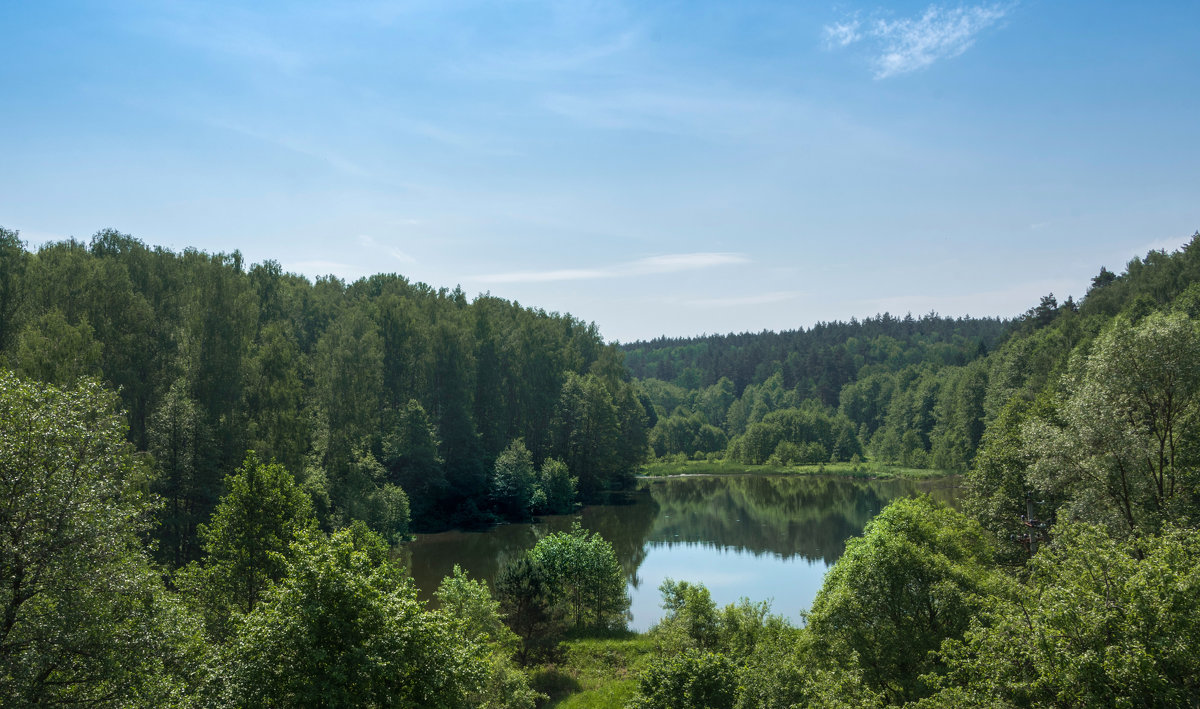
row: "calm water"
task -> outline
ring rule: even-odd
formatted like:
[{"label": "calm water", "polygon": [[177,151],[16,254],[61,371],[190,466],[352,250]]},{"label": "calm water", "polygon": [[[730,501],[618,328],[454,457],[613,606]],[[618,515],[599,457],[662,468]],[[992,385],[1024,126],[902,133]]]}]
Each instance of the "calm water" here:
[{"label": "calm water", "polygon": [[847,538],[860,534],[868,521],[893,498],[929,493],[937,499],[953,503],[957,497],[956,479],[926,482],[857,480],[831,477],[750,475],[711,477],[702,476],[642,481],[636,491],[621,496],[610,504],[586,507],[576,515],[542,517],[537,523],[503,525],[484,532],[451,532],[421,535],[404,550],[413,578],[425,599],[457,563],[475,577],[491,580],[508,558],[522,554],[546,534],[569,530],[575,520],[613,543],[630,585],[633,630],[646,630],[662,616],[658,587],[666,577],[704,583],[719,606],[746,597],[754,601],[771,600],[773,610],[798,622],[800,613],[810,606],[830,565],[843,553]]}]

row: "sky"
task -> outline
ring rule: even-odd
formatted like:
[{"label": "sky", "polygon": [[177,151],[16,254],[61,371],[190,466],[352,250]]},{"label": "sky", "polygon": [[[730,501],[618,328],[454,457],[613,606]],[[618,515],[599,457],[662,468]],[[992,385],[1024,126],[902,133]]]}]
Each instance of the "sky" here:
[{"label": "sky", "polygon": [[1102,265],[1119,273],[1131,257],[1181,247],[1200,226],[1200,3],[1001,2],[995,3],[854,2],[345,0],[341,2],[0,1],[0,226],[18,230],[29,247],[114,227],[151,245],[242,253],[250,263],[273,259],[290,272],[352,280],[377,272],[398,272],[412,281],[496,296],[596,323],[606,340],[789,329],[881,312],[1009,317],[1023,313],[1046,294],[1081,297]]}]

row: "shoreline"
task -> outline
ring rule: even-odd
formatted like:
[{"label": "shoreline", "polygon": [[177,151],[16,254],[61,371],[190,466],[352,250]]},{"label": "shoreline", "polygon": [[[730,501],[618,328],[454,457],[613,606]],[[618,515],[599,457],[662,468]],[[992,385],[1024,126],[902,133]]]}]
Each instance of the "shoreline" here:
[{"label": "shoreline", "polygon": [[879,463],[852,463],[844,462],[823,464],[787,466],[751,465],[721,461],[685,461],[681,462],[659,462],[642,465],[635,477],[640,480],[664,479],[705,476],[754,475],[803,475],[818,476],[822,475],[845,478],[931,480],[965,476],[965,472],[949,470],[912,468]]}]

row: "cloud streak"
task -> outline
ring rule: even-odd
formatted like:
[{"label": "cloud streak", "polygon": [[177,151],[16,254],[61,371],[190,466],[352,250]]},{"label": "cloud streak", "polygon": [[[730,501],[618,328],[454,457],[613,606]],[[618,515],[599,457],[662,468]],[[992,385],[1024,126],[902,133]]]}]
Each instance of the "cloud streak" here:
[{"label": "cloud streak", "polygon": [[700,252],[691,253],[659,255],[604,267],[577,269],[562,269],[542,271],[522,271],[480,275],[471,280],[482,283],[534,283],[606,279],[675,273],[731,265],[748,263],[749,259],[742,254],[723,252]]},{"label": "cloud streak", "polygon": [[385,253],[400,262],[407,264],[413,264],[417,262],[415,258],[406,252],[398,248],[388,246],[381,244],[372,237],[364,234],[358,236],[358,240],[361,245],[371,250]]},{"label": "cloud streak", "polygon": [[883,79],[924,69],[938,61],[959,56],[972,46],[977,35],[1006,17],[1010,7],[1005,5],[982,5],[970,7],[961,6],[954,8],[931,6],[919,17],[894,20],[880,19],[865,24],[856,17],[825,26],[823,32],[826,45],[832,49],[842,48],[862,42],[871,46],[876,79]]}]

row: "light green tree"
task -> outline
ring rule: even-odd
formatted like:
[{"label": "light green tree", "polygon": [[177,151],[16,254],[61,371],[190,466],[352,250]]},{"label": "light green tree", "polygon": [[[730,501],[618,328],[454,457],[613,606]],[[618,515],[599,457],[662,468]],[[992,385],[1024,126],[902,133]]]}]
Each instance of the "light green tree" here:
[{"label": "light green tree", "polygon": [[1153,313],[1134,326],[1120,317],[1098,338],[1086,360],[1079,361],[1057,414],[1063,425],[1036,418],[1022,431],[1034,459],[1028,475],[1035,487],[1065,499],[1064,515],[1106,525],[1113,533],[1130,534],[1153,532],[1170,519],[1192,523],[1200,519],[1195,486],[1200,479],[1200,465],[1190,432],[1197,423],[1200,410],[1200,331],[1184,313]]},{"label": "light green tree", "polygon": [[520,438],[511,442],[498,456],[494,464],[490,484],[490,497],[498,512],[507,518],[514,519],[527,519],[532,509],[537,478],[531,454]]},{"label": "light green tree", "polygon": [[576,627],[624,627],[630,603],[624,576],[612,545],[598,534],[586,532],[576,525],[570,533],[555,533],[541,539],[528,554],[535,565],[544,569],[551,586],[566,605],[568,618]]},{"label": "light green tree", "polygon": [[473,706],[483,709],[533,709],[540,695],[529,687],[526,675],[514,664],[513,657],[521,641],[517,635],[505,625],[501,617],[499,603],[494,599],[483,581],[470,579],[459,566],[455,565],[452,574],[444,578],[435,593],[439,606],[439,611],[448,623],[456,627],[459,635],[471,641],[480,653],[479,660],[486,668],[486,674],[479,691],[469,698]]},{"label": "light green tree", "polygon": [[705,707],[709,709],[733,709],[737,696],[737,674],[735,664],[725,654],[688,650],[681,653],[660,659],[649,666],[639,678],[638,694],[628,706],[632,709],[691,709],[695,707]]},{"label": "light green tree", "polygon": [[270,584],[284,578],[293,544],[300,532],[315,525],[311,500],[296,484],[291,474],[277,464],[263,464],[251,450],[239,470],[225,479],[228,491],[218,504],[209,523],[199,528],[205,557],[183,569],[178,575],[178,584],[202,609],[212,635],[219,640],[225,638],[234,620],[230,614],[251,612],[262,599]]},{"label": "light green tree", "polygon": [[567,514],[574,511],[576,503],[578,479],[571,475],[565,463],[558,459],[548,458],[543,463],[539,473],[539,484],[543,495],[545,511],[551,514]]},{"label": "light green tree", "polygon": [[216,668],[209,696],[213,703],[241,707],[295,706],[352,707],[468,707],[482,689],[488,670],[475,643],[459,634],[459,625],[424,609],[409,578],[395,564],[380,560],[373,551],[378,544],[356,545],[353,532],[344,529],[329,536],[306,530],[294,544],[283,580],[269,588],[262,602],[239,622],[236,633]]},{"label": "light green tree", "polygon": [[1055,527],[1054,541],[1031,560],[1031,582],[1012,597],[994,600],[961,641],[950,642],[942,649],[950,672],[934,679],[941,691],[924,703],[928,706],[1129,706],[1190,707],[1200,695],[1200,607],[1194,602],[1200,592],[1200,542],[1194,530],[1168,529],[1165,533],[1132,541],[1115,541],[1098,526],[1066,522]]},{"label": "light green tree", "polygon": [[203,662],[196,639],[198,627],[164,592],[159,574],[151,568],[141,539],[153,517],[144,490],[147,472],[125,437],[127,426],[115,406],[116,398],[93,380],[83,379],[67,390],[22,380],[10,372],[0,369],[0,695],[7,706],[71,704],[102,706],[158,706],[177,702],[186,682],[175,670],[185,664]]},{"label": "light green tree", "polygon": [[823,660],[859,670],[867,686],[895,703],[919,698],[925,690],[918,676],[941,670],[933,653],[945,639],[961,637],[981,607],[981,598],[996,586],[991,564],[994,555],[987,536],[975,521],[926,497],[894,501],[867,525],[864,536],[848,541],[845,553],[830,571],[807,616],[808,626]]}]

